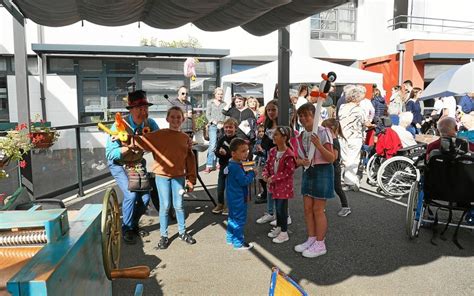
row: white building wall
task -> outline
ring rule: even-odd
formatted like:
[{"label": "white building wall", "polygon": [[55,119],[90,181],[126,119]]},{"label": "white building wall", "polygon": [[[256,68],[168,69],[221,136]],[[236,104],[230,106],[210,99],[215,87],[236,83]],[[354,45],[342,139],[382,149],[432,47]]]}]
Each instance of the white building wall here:
[{"label": "white building wall", "polygon": [[[36,114],[41,114],[40,88],[39,76],[29,76],[29,86],[30,108],[30,118],[33,119],[35,118]],[[9,110],[9,114],[10,122],[18,122],[18,108],[24,108],[24,106],[18,106],[17,102],[16,83],[16,77],[8,74],[7,78],[8,98]]]},{"label": "white building wall", "polygon": [[78,118],[77,85],[77,80],[76,76],[64,75],[46,75],[46,83],[47,87],[45,91],[47,116],[48,116],[48,121],[51,121],[52,126],[57,126],[78,124]]},{"label": "white building wall", "polygon": [[[391,23],[387,22],[393,18],[394,0],[359,0],[357,12],[356,41],[310,40],[310,56],[327,59],[344,59],[361,60],[396,53],[396,45],[402,42],[415,39],[438,40],[474,40],[474,34],[472,30],[468,35],[467,30],[451,29],[446,29],[442,33],[440,28],[424,26],[412,26],[412,28],[394,30],[386,27]],[[467,21],[474,21],[471,14],[474,9],[474,0],[451,0],[448,5],[445,0],[414,0],[409,2],[408,15],[412,10],[412,16]],[[441,21],[431,21],[425,20],[426,23],[441,24]],[[445,25],[456,25],[456,23],[444,21]]]}]

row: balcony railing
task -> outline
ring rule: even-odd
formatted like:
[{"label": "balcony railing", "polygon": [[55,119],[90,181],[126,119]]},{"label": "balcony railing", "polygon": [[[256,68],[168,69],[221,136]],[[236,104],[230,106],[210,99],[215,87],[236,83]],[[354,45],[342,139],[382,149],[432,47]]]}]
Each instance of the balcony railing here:
[{"label": "balcony railing", "polygon": [[[60,133],[60,137],[54,145],[47,149],[33,149],[31,155],[31,166],[33,178],[34,198],[46,198],[53,197],[76,190],[79,197],[84,195],[84,186],[93,183],[110,176],[105,157],[105,145],[108,135],[103,132],[98,130],[97,123],[88,123],[82,124],[53,127]],[[13,169],[18,165],[12,163],[5,169],[10,172],[10,178],[0,179],[0,192],[4,192],[8,195],[13,193],[20,186],[18,173]],[[114,122],[110,121],[105,124],[110,124]]]},{"label": "balcony railing", "polygon": [[387,27],[393,30],[400,29],[407,29],[419,31],[434,32],[453,34],[471,35],[474,34],[474,22],[468,21],[462,21],[458,20],[446,19],[423,17],[412,16],[406,15],[400,15],[392,19],[388,20],[388,25]]}]

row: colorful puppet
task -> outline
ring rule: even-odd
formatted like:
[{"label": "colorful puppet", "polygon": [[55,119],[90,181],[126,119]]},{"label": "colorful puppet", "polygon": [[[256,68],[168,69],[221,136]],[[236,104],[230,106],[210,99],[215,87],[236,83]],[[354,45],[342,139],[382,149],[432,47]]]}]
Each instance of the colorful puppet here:
[{"label": "colorful puppet", "polygon": [[190,77],[192,81],[195,81],[196,79],[196,74],[195,65],[200,61],[196,58],[187,58],[184,64],[184,76],[189,78]]},{"label": "colorful puppet", "polygon": [[116,136],[121,142],[127,142],[128,140],[128,134],[126,128],[127,123],[122,118],[120,113],[118,111],[115,116],[115,125],[117,130],[113,131],[108,128],[103,124],[102,123],[98,123],[98,127],[104,131],[105,132],[112,136]]},{"label": "colorful puppet", "polygon": [[[313,125],[313,134],[317,134],[321,116],[322,103],[326,97],[331,87],[331,83],[335,81],[337,77],[334,72],[330,72],[326,75],[324,73],[321,75],[323,79],[320,84],[319,88],[319,92],[313,90],[310,94],[311,97],[318,97],[314,118]],[[311,143],[310,149],[308,155],[308,159],[313,160],[314,155],[315,151],[315,146]],[[307,169],[309,166],[304,168]]]}]

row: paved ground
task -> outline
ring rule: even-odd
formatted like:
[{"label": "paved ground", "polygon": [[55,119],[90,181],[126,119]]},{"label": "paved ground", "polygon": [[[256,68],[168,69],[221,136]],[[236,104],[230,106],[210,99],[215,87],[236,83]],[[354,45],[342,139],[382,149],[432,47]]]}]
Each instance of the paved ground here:
[{"label": "paved ground", "polygon": [[[290,227],[290,241],[280,245],[273,244],[267,236],[270,225],[258,225],[254,222],[264,211],[265,205],[250,204],[249,219],[246,231],[246,238],[257,246],[250,251],[242,252],[234,251],[225,242],[225,217],[211,214],[211,202],[197,202],[192,200],[186,201],[187,226],[197,240],[198,244],[190,246],[177,239],[177,227],[174,222],[170,227],[171,244],[168,250],[157,250],[156,246],[159,239],[157,213],[153,210],[142,219],[142,224],[152,234],[134,247],[123,244],[121,267],[144,264],[152,267],[152,276],[146,280],[118,280],[114,282],[114,295],[132,295],[137,281],[145,285],[145,295],[267,295],[268,291],[271,268],[277,266],[296,280],[311,295],[381,295],[409,294],[428,295],[472,295],[474,284],[472,273],[474,265],[474,234],[471,229],[460,229],[459,240],[465,249],[460,251],[450,240],[454,230],[449,230],[447,242],[438,238],[438,247],[430,244],[431,230],[422,229],[420,237],[412,242],[407,239],[404,228],[405,207],[406,199],[398,201],[381,197],[367,185],[365,191],[348,193],[353,212],[349,217],[341,218],[336,215],[340,203],[336,198],[328,203],[327,213],[329,224],[327,239],[328,255],[313,259],[306,259],[293,251],[293,246],[305,239],[302,198],[298,197],[290,202],[290,211],[293,221]],[[214,195],[217,173],[202,176]],[[99,193],[91,198],[70,206],[79,209],[82,203],[99,202],[103,193]],[[201,188],[197,188],[197,196],[205,197]]]}]

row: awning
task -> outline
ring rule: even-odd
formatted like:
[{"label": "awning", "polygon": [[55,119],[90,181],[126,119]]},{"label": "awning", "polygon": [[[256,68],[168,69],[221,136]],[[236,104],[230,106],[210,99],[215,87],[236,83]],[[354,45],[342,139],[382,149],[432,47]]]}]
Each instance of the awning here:
[{"label": "awning", "polygon": [[83,54],[98,55],[119,55],[142,56],[152,57],[157,56],[181,56],[204,57],[223,57],[229,55],[230,51],[226,49],[185,48],[174,48],[164,47],[142,46],[121,46],[99,45],[87,45],[65,44],[32,44],[32,50],[38,54],[64,54],[79,55]]},{"label": "awning", "polygon": [[84,20],[100,25],[109,26],[120,26],[140,21],[152,27],[163,29],[169,29],[179,27],[188,23],[192,23],[202,30],[209,31],[221,31],[240,26],[250,33],[259,36],[267,34],[275,30],[306,18],[319,12],[333,8],[349,1],[350,0],[215,0],[211,1],[199,0],[124,0],[120,1],[100,0],[13,0],[25,17],[40,25],[56,27],[69,25]]}]

